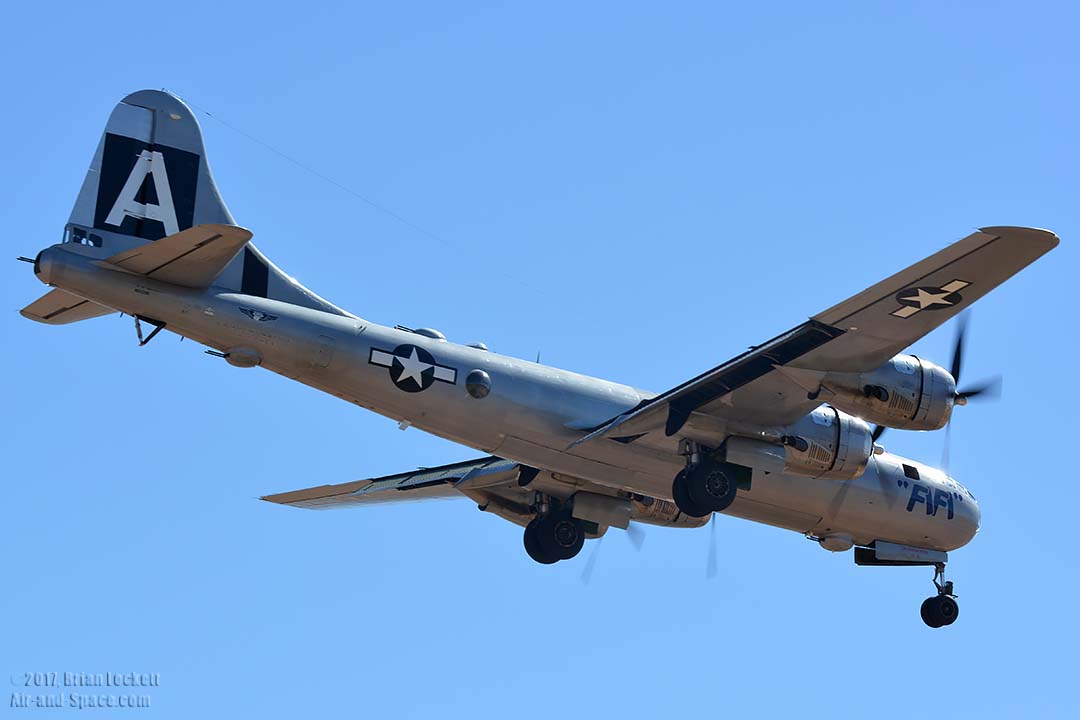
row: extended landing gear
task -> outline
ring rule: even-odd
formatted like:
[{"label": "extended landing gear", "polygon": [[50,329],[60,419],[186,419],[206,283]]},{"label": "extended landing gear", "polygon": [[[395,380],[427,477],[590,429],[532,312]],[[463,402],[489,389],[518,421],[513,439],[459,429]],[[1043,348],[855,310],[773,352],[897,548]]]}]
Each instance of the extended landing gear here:
[{"label": "extended landing gear", "polygon": [[938,628],[952,624],[957,619],[959,611],[954,592],[953,583],[944,579],[945,563],[937,563],[935,569],[934,584],[938,592],[936,596],[929,597],[921,604],[921,616],[925,624],[932,628]]},{"label": "extended landing gear", "polygon": [[731,505],[737,494],[740,473],[744,468],[694,453],[686,468],[678,473],[673,481],[672,496],[680,511],[690,517],[704,517],[714,512],[721,512]]},{"label": "extended landing gear", "polygon": [[959,611],[953,583],[945,580],[947,552],[880,541],[874,541],[867,546],[855,548],[854,559],[856,564],[862,566],[932,566],[935,570],[933,582],[938,594],[925,600],[921,607],[921,617],[927,626],[937,628],[950,625],[956,621]]},{"label": "extended landing gear", "polygon": [[523,537],[525,550],[532,559],[542,564],[552,564],[560,560],[567,560],[576,556],[582,549],[585,539],[585,529],[581,520],[572,517],[568,509],[557,509],[538,516],[526,526]]}]

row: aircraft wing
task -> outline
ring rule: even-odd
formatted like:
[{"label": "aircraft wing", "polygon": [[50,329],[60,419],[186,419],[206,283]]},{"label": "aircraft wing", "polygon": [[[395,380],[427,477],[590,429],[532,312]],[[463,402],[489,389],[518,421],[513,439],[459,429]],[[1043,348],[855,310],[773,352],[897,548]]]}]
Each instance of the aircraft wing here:
[{"label": "aircraft wing", "polygon": [[675,435],[695,412],[762,427],[793,423],[821,403],[813,392],[825,372],[869,372],[936,328],[1058,244],[1058,237],[1049,231],[1018,227],[986,227],[817,315],[801,325],[618,416],[573,443],[572,447],[604,436],[625,441],[662,428],[667,436]]},{"label": "aircraft wing", "polygon": [[202,224],[108,257],[104,262],[116,268],[176,285],[194,288],[204,288],[210,286],[217,277],[253,236],[250,231],[237,226],[221,224]]},{"label": "aircraft wing", "polygon": [[349,506],[434,499],[460,496],[463,490],[476,490],[516,482],[519,470],[518,463],[491,456],[433,468],[422,468],[415,471],[333,485],[326,485],[261,497],[267,501],[297,507],[321,510]]}]

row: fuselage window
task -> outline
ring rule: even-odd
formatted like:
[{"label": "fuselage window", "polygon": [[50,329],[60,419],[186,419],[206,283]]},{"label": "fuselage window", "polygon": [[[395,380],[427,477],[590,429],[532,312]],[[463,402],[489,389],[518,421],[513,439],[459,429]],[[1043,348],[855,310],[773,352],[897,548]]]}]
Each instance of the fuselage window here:
[{"label": "fuselage window", "polygon": [[914,467],[907,464],[902,465],[905,477],[914,480],[919,480],[920,478],[918,470]]},{"label": "fuselage window", "polygon": [[65,234],[64,243],[70,242],[95,247],[102,247],[102,239],[99,235],[91,233],[89,235],[85,229],[77,227],[70,227],[65,229]]}]

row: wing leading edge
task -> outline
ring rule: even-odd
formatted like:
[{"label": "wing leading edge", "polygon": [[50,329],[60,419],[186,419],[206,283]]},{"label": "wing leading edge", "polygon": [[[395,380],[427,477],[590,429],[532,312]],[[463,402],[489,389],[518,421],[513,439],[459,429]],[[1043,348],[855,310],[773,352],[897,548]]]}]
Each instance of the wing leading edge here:
[{"label": "wing leading edge", "polygon": [[571,447],[603,437],[622,439],[663,429],[666,436],[676,435],[694,412],[717,416],[726,420],[768,426],[793,423],[821,403],[807,385],[829,372],[858,372],[874,370],[920,338],[935,329],[1057,245],[1058,237],[1047,230],[1018,227],[989,227],[978,231],[817,315],[804,324],[615,417],[573,443]]}]

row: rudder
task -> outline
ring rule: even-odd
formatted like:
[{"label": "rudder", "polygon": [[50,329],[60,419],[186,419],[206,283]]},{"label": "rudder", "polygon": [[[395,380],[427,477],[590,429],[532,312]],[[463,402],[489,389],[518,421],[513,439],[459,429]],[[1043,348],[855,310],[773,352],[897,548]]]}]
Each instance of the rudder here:
[{"label": "rudder", "polygon": [[[143,90],[128,95],[113,109],[67,224],[64,241],[79,244],[81,253],[103,259],[196,226],[209,224],[236,225],[217,188],[206,157],[201,129],[193,111],[179,98],[165,91]],[[304,287],[274,265],[250,243],[219,275],[214,285],[235,291],[266,297],[340,315],[350,315]]]}]

